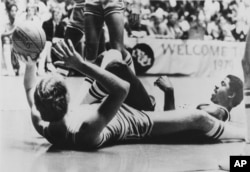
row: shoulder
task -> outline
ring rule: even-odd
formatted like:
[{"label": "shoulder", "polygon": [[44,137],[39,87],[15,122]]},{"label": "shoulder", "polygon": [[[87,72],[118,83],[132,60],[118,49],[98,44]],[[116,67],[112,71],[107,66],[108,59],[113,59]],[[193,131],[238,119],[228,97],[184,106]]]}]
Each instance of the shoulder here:
[{"label": "shoulder", "polygon": [[220,105],[214,104],[201,104],[197,106],[197,109],[206,111],[207,112],[212,116],[213,116],[218,119],[224,121],[229,121],[230,119],[230,114],[228,110],[224,107]]}]

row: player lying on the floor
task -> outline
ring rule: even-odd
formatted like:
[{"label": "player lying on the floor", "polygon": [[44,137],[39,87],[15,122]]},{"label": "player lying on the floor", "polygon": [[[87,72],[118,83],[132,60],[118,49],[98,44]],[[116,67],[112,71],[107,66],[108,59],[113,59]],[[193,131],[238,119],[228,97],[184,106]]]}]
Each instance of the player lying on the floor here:
[{"label": "player lying on the floor", "polygon": [[[228,75],[221,81],[220,85],[216,85],[214,91],[211,96],[211,100],[214,104],[201,104],[197,106],[197,109],[204,110],[216,118],[223,121],[230,121],[230,111],[235,107],[240,104],[243,98],[243,83],[240,78],[232,75]],[[121,55],[118,51],[114,50],[110,50],[104,54],[103,61],[106,70],[114,74],[124,80],[130,83],[130,88],[129,93],[124,103],[125,103],[139,110],[153,111],[155,105],[151,98],[148,94],[139,80],[131,70],[127,66],[117,62],[105,65],[114,59],[117,61],[122,61]],[[171,110],[175,109],[174,89],[172,85],[167,76],[161,76],[155,81],[155,85],[157,85],[164,93],[165,99],[164,106],[164,110]],[[98,82],[94,81],[89,89],[89,90],[83,100],[83,103],[93,103],[102,99],[107,96],[107,92],[105,90]]]},{"label": "player lying on the floor", "polygon": [[36,84],[36,64],[29,57],[17,56],[26,63],[26,68],[24,78],[24,86],[26,93],[28,102],[30,106],[32,119],[33,124],[38,133],[45,137],[50,143],[60,146],[65,146],[70,148],[93,149],[109,144],[113,144],[130,139],[141,139],[148,138],[152,140],[159,137],[166,137],[170,134],[188,130],[196,130],[214,139],[244,139],[244,128],[239,128],[219,120],[210,115],[206,112],[201,110],[177,110],[158,112],[141,111],[131,107],[123,103],[129,91],[130,85],[128,82],[101,68],[87,62],[83,61],[81,56],[76,52],[71,42],[68,42],[69,46],[63,41],[56,44],[56,46],[53,50],[58,57],[64,61],[64,65],[77,70],[86,75],[93,78],[103,86],[109,95],[100,102],[89,104],[84,104],[72,105],[70,99],[71,99],[64,81],[54,76],[43,79]]},{"label": "player lying on the floor", "polygon": [[[211,95],[211,98],[212,104],[199,104],[196,108],[207,112],[211,115],[220,120],[225,121],[229,121],[231,120],[230,111],[235,107],[239,105],[243,99],[243,83],[241,79],[233,75],[227,75],[220,83],[220,85],[215,85],[214,91]],[[155,85],[157,85],[162,91],[167,90],[168,95],[166,96],[165,94],[165,102],[164,107],[165,109],[171,105],[171,107],[175,107],[174,96],[174,90],[169,80],[166,76],[161,76],[155,81]]]}]

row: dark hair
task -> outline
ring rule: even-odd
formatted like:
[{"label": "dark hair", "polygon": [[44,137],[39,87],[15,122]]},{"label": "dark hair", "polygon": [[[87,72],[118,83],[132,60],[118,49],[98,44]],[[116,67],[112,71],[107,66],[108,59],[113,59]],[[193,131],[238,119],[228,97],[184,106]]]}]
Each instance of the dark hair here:
[{"label": "dark hair", "polygon": [[235,96],[232,102],[233,107],[238,106],[236,105],[240,104],[243,99],[243,83],[241,79],[233,75],[227,75],[227,78],[229,78],[230,82],[229,81],[230,91],[231,91],[235,93]]},{"label": "dark hair", "polygon": [[51,77],[51,78],[42,79],[35,89],[34,97],[35,103],[36,106],[41,115],[41,118],[45,121],[51,122],[55,122],[60,120],[63,118],[67,111],[68,107],[67,92],[68,92],[66,86],[63,82],[63,81],[55,77]]}]

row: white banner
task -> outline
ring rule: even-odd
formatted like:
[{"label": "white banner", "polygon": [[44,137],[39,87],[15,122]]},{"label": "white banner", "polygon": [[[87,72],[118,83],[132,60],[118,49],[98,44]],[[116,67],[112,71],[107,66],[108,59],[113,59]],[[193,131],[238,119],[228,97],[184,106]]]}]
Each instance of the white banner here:
[{"label": "white banner", "polygon": [[180,74],[192,76],[222,76],[228,73],[242,76],[241,60],[243,56],[245,44],[244,42],[231,42],[213,41],[191,40],[181,40],[159,39],[147,37],[145,38],[135,39],[131,39],[132,47],[137,44],[142,43],[149,45],[152,49],[154,53],[155,60],[153,66],[148,70],[147,70],[146,74]]}]

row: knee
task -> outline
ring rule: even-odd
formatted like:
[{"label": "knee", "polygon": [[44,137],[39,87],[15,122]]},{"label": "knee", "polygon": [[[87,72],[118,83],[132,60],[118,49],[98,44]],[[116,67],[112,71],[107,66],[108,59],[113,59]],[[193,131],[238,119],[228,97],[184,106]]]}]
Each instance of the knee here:
[{"label": "knee", "polygon": [[97,51],[97,49],[94,44],[92,45],[93,44],[89,44],[85,46],[86,56],[86,58],[88,61],[95,62],[96,59],[98,54]]},{"label": "knee", "polygon": [[122,72],[128,69],[128,67],[124,62],[118,61],[113,61],[111,62],[107,65],[105,69],[110,72],[114,71],[121,72]]}]

